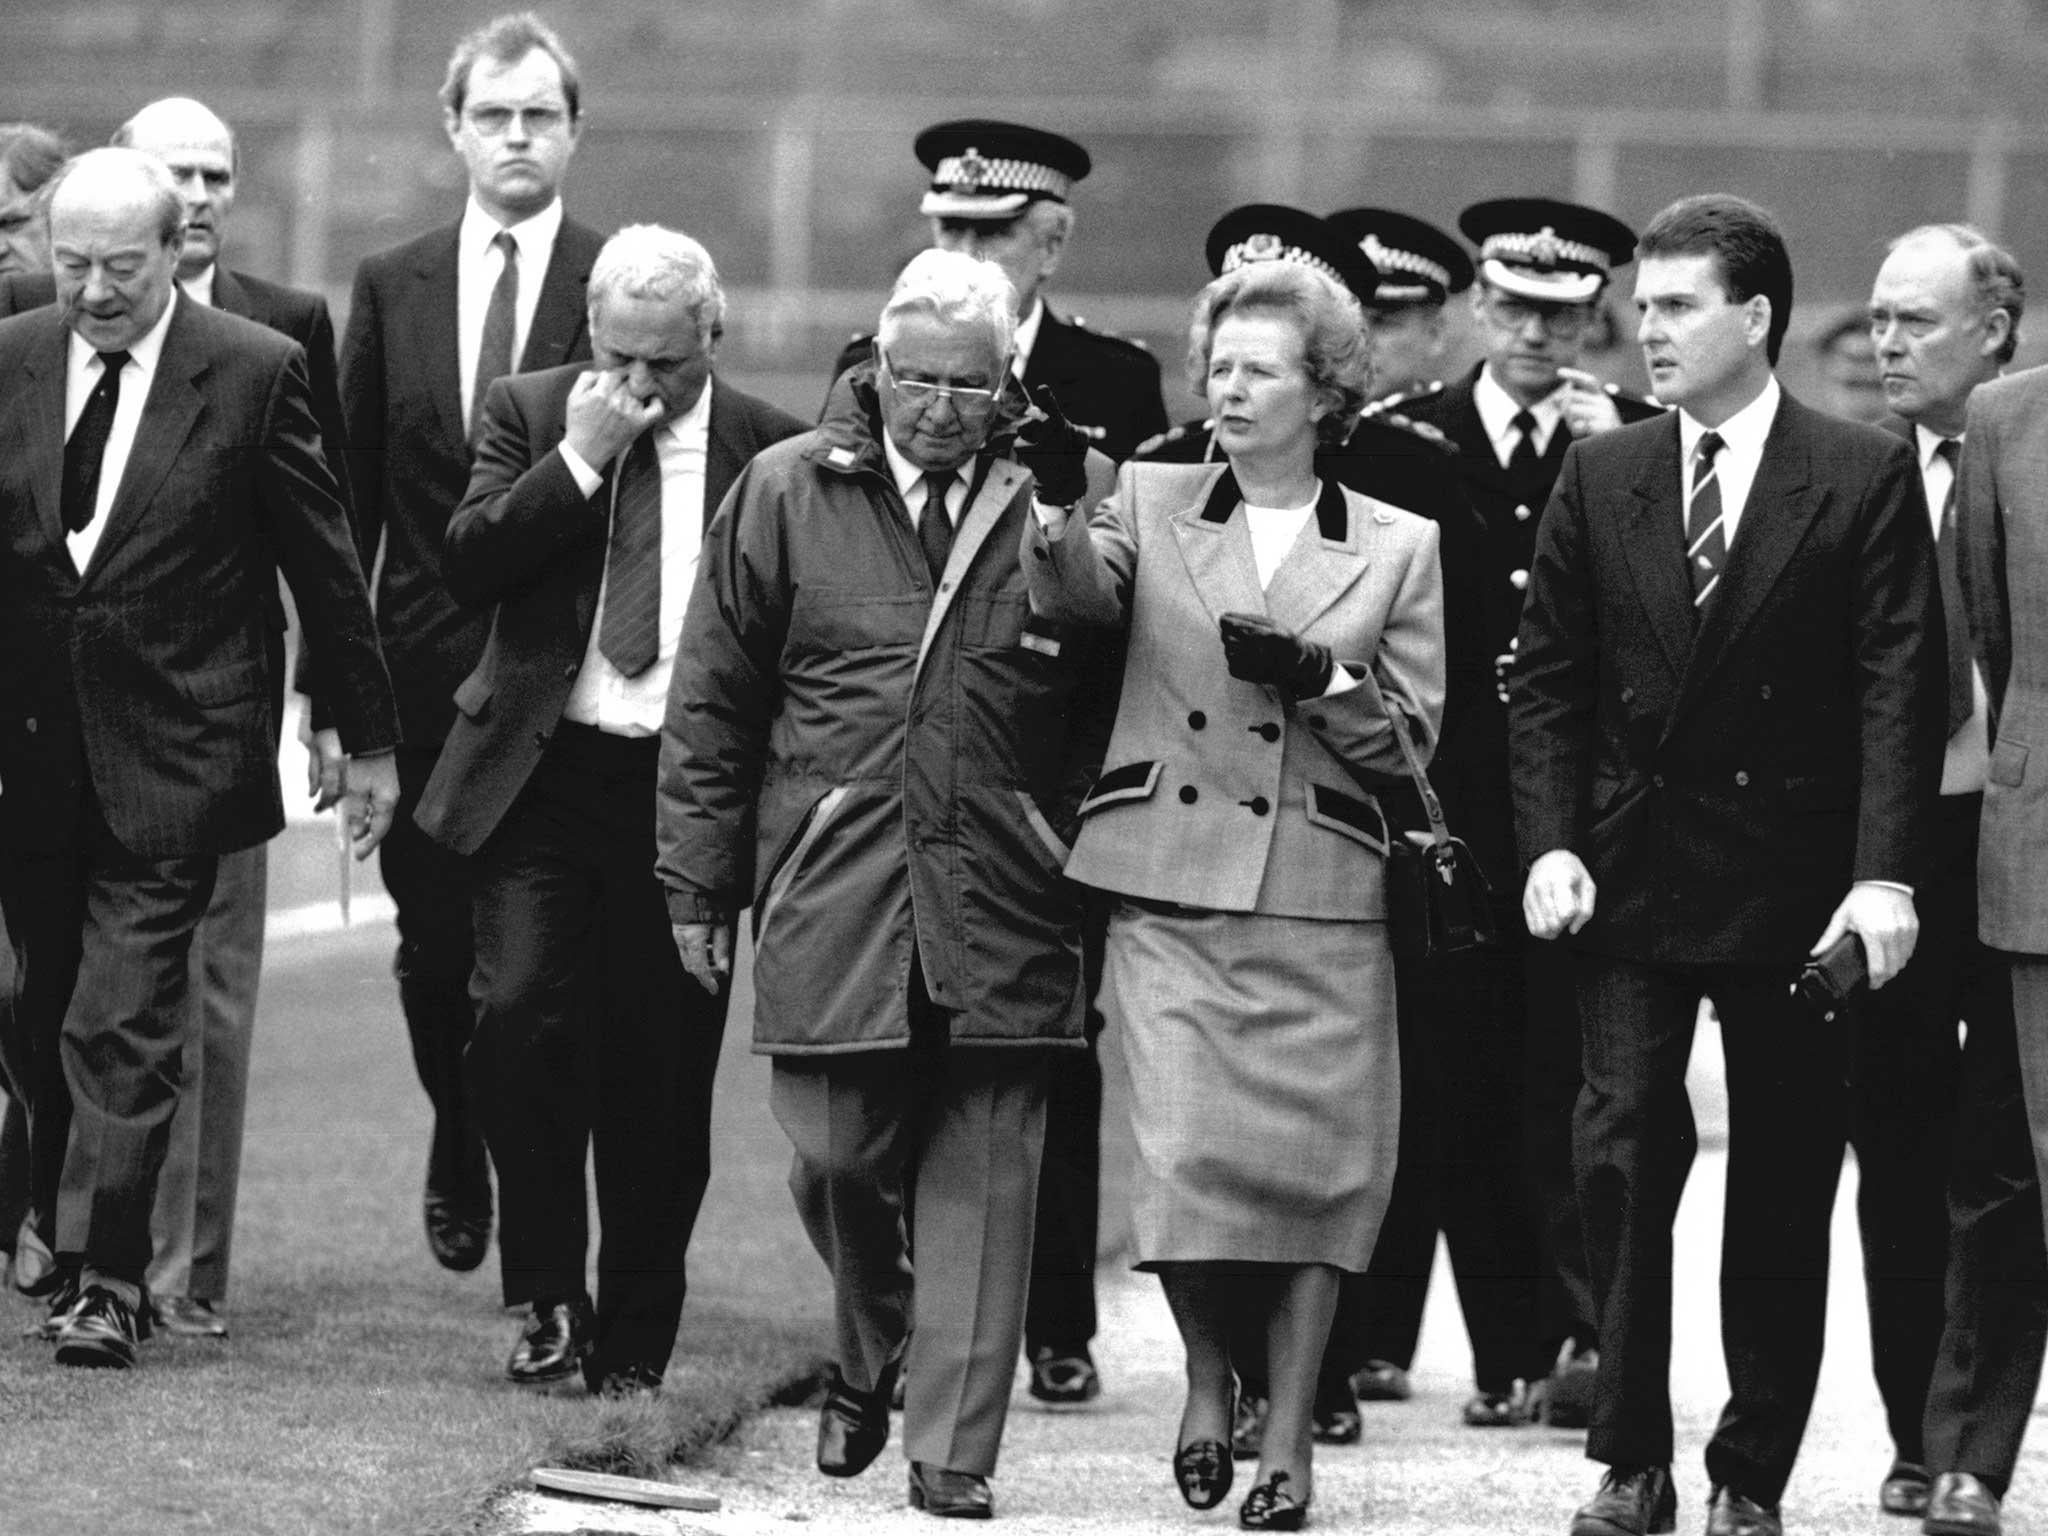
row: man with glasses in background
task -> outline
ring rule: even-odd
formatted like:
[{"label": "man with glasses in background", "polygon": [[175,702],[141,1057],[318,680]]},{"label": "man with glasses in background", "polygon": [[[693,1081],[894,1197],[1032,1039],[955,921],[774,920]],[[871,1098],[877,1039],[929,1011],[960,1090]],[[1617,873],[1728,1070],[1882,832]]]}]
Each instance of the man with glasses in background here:
[{"label": "man with glasses in background", "polygon": [[[1024,1318],[1052,1060],[1083,1047],[1080,893],[1063,881],[1064,839],[1092,769],[1069,710],[1079,673],[1065,632],[1029,613],[1018,549],[1034,496],[1066,507],[1107,493],[1112,466],[1061,420],[1034,428],[1052,441],[1007,452],[1021,413],[1006,379],[1015,329],[1012,286],[997,264],[933,249],[906,266],[882,315],[873,361],[842,379],[833,413],[814,431],[763,450],[740,476],[708,534],[668,697],[658,807],[658,864],[685,969],[713,992],[728,982],[738,910],[753,908],[755,1049],[774,1058],[770,1106],[796,1149],[790,1184],[806,1229],[834,1279],[838,1362],[821,1412],[816,1465],[829,1477],[862,1473],[887,1443],[892,1383],[906,1365],[905,1430],[910,1505],[938,1516],[985,1519]],[[904,1222],[915,1207],[915,1280]]]},{"label": "man with glasses in background", "polygon": [[[1659,406],[1603,385],[1576,366],[1612,270],[1631,261],[1636,237],[1626,225],[1599,210],[1547,198],[1482,201],[1463,210],[1458,224],[1479,258],[1471,305],[1485,359],[1461,380],[1385,404],[1440,431],[1458,446],[1462,482],[1485,528],[1480,622],[1495,659],[1502,704],[1540,519],[1572,440],[1658,414]],[[1503,970],[1486,990],[1501,1011],[1508,1041],[1522,1037],[1525,1163],[1547,1247],[1537,1326],[1545,1351],[1555,1351],[1555,1366],[1528,1406],[1557,1426],[1585,1427],[1599,1348],[1572,1173],[1570,1125],[1580,1083],[1580,1035],[1570,976],[1554,947],[1530,948],[1520,918],[1503,708],[1481,723],[1493,744],[1485,793],[1466,793],[1467,825],[1456,828],[1488,860],[1503,918],[1505,953],[1486,962]],[[1366,1396],[1379,1396],[1376,1381],[1361,1379]]]}]

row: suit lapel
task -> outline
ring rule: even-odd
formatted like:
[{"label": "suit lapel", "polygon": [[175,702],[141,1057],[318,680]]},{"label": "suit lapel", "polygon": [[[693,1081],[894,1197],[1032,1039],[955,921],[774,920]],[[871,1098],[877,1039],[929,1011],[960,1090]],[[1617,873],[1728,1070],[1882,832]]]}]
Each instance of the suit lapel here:
[{"label": "suit lapel", "polygon": [[589,265],[581,250],[580,227],[565,220],[558,230],[549,258],[518,371],[531,372],[566,364],[587,322],[587,285]]},{"label": "suit lapel", "polygon": [[193,305],[181,296],[165,337],[154,379],[143,406],[136,436],[103,530],[83,576],[88,583],[141,518],[201,413],[204,401],[195,384],[208,368],[206,353],[194,334]]},{"label": "suit lapel", "polygon": [[1275,622],[1297,633],[1303,632],[1361,578],[1370,560],[1364,548],[1363,531],[1350,513],[1343,489],[1332,479],[1322,480],[1316,515],[1306,523],[1264,592],[1266,611]]},{"label": "suit lapel", "polygon": [[707,435],[706,471],[702,513],[703,524],[706,529],[724,496],[751,455],[742,439],[734,405],[727,392],[714,381]]},{"label": "suit lapel", "polygon": [[1245,518],[1237,514],[1242,498],[1233,472],[1225,465],[1212,483],[1205,504],[1173,515],[1168,521],[1191,581],[1214,619],[1227,612],[1266,613],[1266,596],[1260,585]]},{"label": "suit lapel", "polygon": [[29,347],[26,369],[33,383],[22,399],[31,457],[30,477],[38,518],[50,543],[60,550],[66,546],[61,511],[65,437],[64,422],[70,330],[62,324],[55,310],[50,310],[44,329],[48,334]]},{"label": "suit lapel", "polygon": [[1687,574],[1678,467],[1678,434],[1675,414],[1668,426],[1668,441],[1659,452],[1645,456],[1620,528],[1623,553],[1644,608],[1674,676],[1683,676],[1694,648],[1692,594]]},{"label": "suit lapel", "polygon": [[267,317],[256,315],[249,292],[233,273],[216,263],[214,271],[213,297],[215,306],[222,311],[268,324]]},{"label": "suit lapel", "polygon": [[442,423],[445,442],[466,444],[463,401],[461,397],[458,314],[458,224],[416,260],[406,326],[399,332],[418,339],[417,363]]}]

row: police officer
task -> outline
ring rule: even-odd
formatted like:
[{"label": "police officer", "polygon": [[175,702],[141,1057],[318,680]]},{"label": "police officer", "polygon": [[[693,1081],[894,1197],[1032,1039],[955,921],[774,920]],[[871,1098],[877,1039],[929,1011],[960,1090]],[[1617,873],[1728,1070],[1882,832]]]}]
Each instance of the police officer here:
[{"label": "police officer", "polygon": [[1393,210],[1369,206],[1342,209],[1327,216],[1327,221],[1341,236],[1355,243],[1379,275],[1370,297],[1361,295],[1373,348],[1373,398],[1433,389],[1444,342],[1444,311],[1449,296],[1469,290],[1475,275],[1471,260],[1456,239],[1424,220]]},{"label": "police officer", "polygon": [[[1461,478],[1485,529],[1482,624],[1505,681],[1540,517],[1572,439],[1653,415],[1660,407],[1602,384],[1576,366],[1610,274],[1634,258],[1635,235],[1624,223],[1596,209],[1547,198],[1487,200],[1464,209],[1457,222],[1478,256],[1471,306],[1485,359],[1461,380],[1383,405],[1440,430],[1457,446]],[[1490,963],[1460,967],[1485,1015],[1454,1011],[1494,1028],[1493,1051],[1507,1061],[1521,1047],[1523,1153],[1548,1249],[1538,1307],[1540,1344],[1555,1356],[1539,1397],[1550,1423],[1582,1428],[1587,1421],[1598,1346],[1571,1169],[1570,1123],[1580,1081],[1578,1023],[1568,975],[1557,954],[1528,948],[1518,903],[1519,879],[1508,790],[1504,709],[1493,709],[1481,722],[1493,762],[1481,781],[1468,786],[1463,836],[1484,864],[1496,897],[1506,949]]]},{"label": "police officer", "polygon": [[[1167,426],[1157,360],[1139,343],[1088,328],[1082,320],[1064,318],[1047,304],[1042,291],[1059,267],[1076,221],[1069,195],[1093,167],[1088,151],[1069,138],[1032,127],[981,118],[935,124],[917,136],[914,153],[932,174],[919,211],[931,220],[933,245],[994,261],[1010,276],[1017,298],[1018,328],[1012,368],[1030,394],[1049,387],[1067,419],[1083,429],[1097,449],[1118,463]],[[871,356],[872,336],[861,332],[841,351],[834,378]]]}]

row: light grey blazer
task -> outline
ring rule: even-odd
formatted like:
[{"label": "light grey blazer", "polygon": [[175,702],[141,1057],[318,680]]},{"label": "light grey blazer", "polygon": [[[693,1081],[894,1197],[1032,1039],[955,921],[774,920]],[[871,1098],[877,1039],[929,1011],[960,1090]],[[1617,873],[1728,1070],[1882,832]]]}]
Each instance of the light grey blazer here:
[{"label": "light grey blazer", "polygon": [[[1032,605],[1041,615],[1065,622],[1128,626],[1129,644],[1119,711],[1101,776],[1081,807],[1082,827],[1065,873],[1082,884],[1135,897],[1200,908],[1308,918],[1362,920],[1384,917],[1387,826],[1371,788],[1406,773],[1382,700],[1402,710],[1424,759],[1433,748],[1441,717],[1445,677],[1438,533],[1434,523],[1324,480],[1316,511],[1262,593],[1238,488],[1227,465],[1135,463],[1122,466],[1115,492],[1086,523],[1075,517],[1055,543],[1028,518],[1022,553]],[[1258,612],[1327,646],[1363,685],[1288,707],[1274,689],[1232,678],[1227,671],[1217,620],[1227,611]]]},{"label": "light grey blazer", "polygon": [[1974,649],[1984,665],[1991,706],[1991,760],[1980,828],[1978,888],[1980,939],[1992,948],[2032,955],[2048,954],[2048,368],[2036,368],[1979,386],[1970,399],[1957,496],[1960,571]]}]

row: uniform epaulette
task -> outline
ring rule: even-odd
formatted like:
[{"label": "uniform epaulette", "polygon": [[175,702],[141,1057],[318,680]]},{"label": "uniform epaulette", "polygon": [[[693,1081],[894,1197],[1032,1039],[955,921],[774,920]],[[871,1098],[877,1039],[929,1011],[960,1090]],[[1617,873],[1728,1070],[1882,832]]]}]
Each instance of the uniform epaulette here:
[{"label": "uniform epaulette", "polygon": [[1441,429],[1430,423],[1417,420],[1397,411],[1388,410],[1370,418],[1380,425],[1408,432],[1446,453],[1455,455],[1459,448]]},{"label": "uniform epaulette", "polygon": [[1416,389],[1397,392],[1368,403],[1361,413],[1362,419],[1378,419],[1404,405],[1430,398],[1442,393],[1447,388],[1446,381],[1436,380]]},{"label": "uniform epaulette", "polygon": [[1122,345],[1150,359],[1152,355],[1149,346],[1140,339],[1091,327],[1083,316],[1076,315],[1064,317],[1073,327],[1086,331],[1093,338]]},{"label": "uniform epaulette", "polygon": [[1133,457],[1141,457],[1181,443],[1196,434],[1210,430],[1213,424],[1212,418],[1177,424],[1140,442],[1133,451]]},{"label": "uniform epaulette", "polygon": [[875,333],[859,329],[849,334],[848,346],[859,345],[866,345],[872,341]]}]

